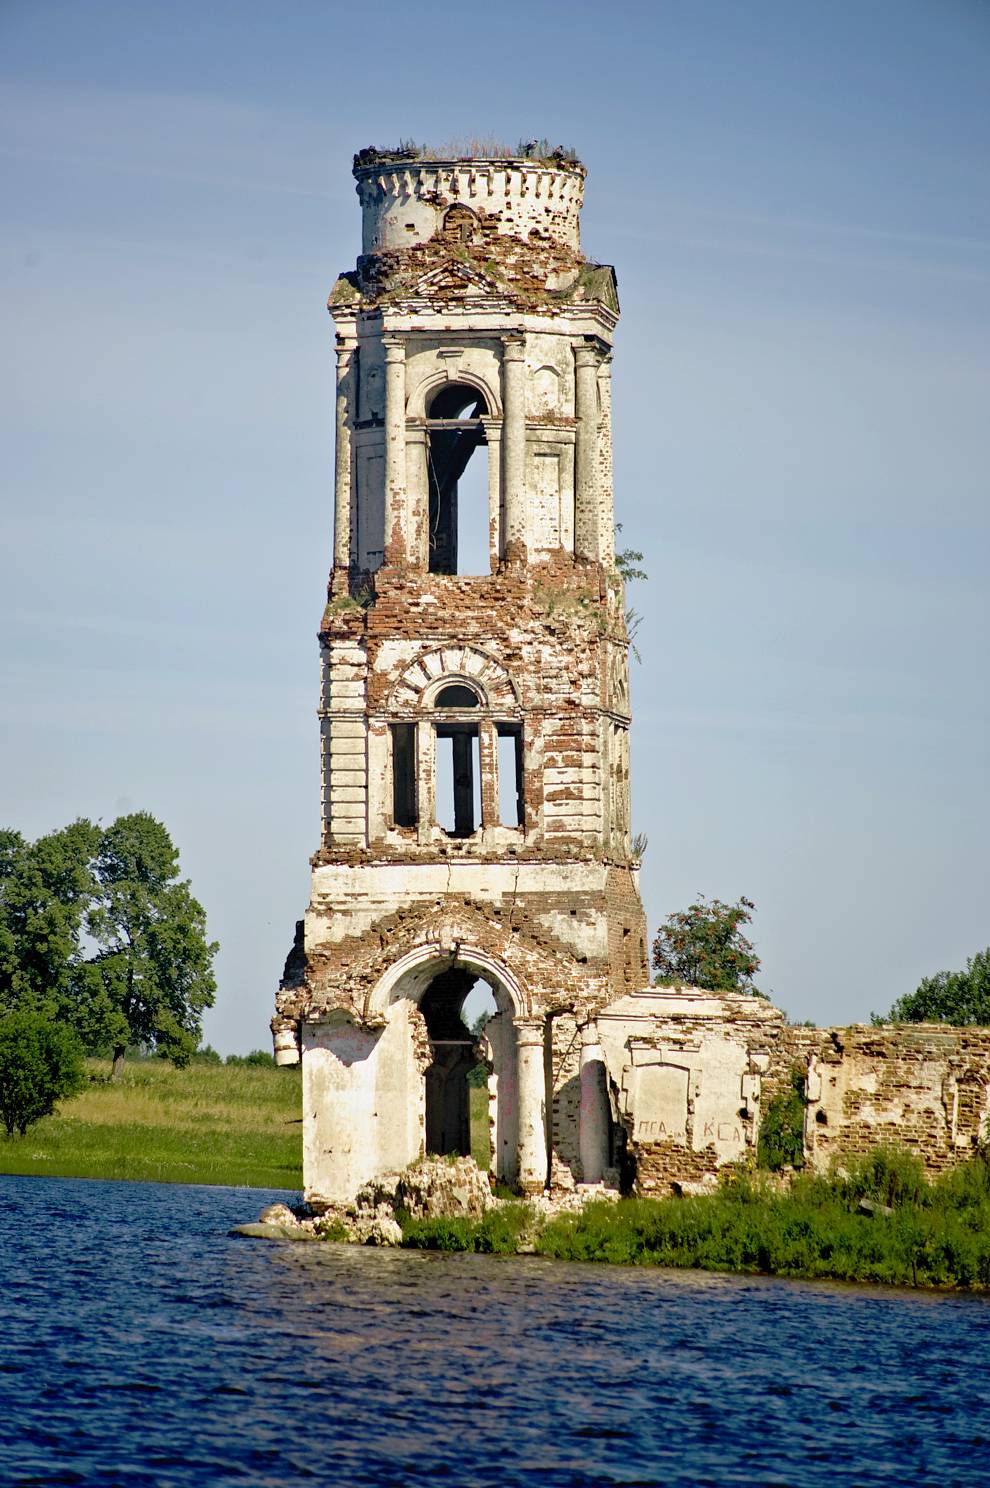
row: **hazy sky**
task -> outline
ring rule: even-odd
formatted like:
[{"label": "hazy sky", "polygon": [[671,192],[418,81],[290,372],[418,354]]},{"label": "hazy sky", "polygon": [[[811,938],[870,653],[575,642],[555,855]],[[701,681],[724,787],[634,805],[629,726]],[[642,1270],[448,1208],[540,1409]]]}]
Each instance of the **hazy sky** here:
[{"label": "hazy sky", "polygon": [[702,0],[692,3],[438,5],[99,0],[0,0],[0,231],[4,380],[0,411],[3,519],[0,821],[33,836],[75,818],[146,808],[167,822],[221,949],[218,999],[204,1033],[223,1052],[266,1046],[274,989],[308,890],[308,858],[319,837],[316,633],[331,550],[332,338],[325,296],[360,248],[350,155],[366,143],[544,136],[576,147],[589,168],[583,239],[587,255],[616,264],[623,310],[614,365],[617,514],[651,576],[629,596],[643,615],[633,676],[633,828],[649,836],[642,881],[650,927],[698,894],[754,898],[763,985],[794,1018],[857,1020],[990,942],[988,762],[988,470],[990,466],[990,7],[985,0]]}]

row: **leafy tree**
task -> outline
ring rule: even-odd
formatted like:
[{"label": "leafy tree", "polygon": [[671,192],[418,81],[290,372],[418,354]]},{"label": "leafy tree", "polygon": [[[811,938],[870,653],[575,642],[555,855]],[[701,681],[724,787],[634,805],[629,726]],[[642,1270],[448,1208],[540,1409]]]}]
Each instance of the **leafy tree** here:
[{"label": "leafy tree", "polygon": [[941,972],[923,979],[915,991],[897,1000],[886,1016],[872,1015],[874,1025],[892,1022],[922,1022],[943,1023],[956,1026],[990,1026],[990,946],[967,960],[966,970],[956,972]]},{"label": "leafy tree", "polygon": [[77,1092],[83,1083],[82,1051],[77,1036],[71,1028],[58,1024],[36,1011],[10,1012],[0,1019],[0,1114],[9,1137],[16,1131],[23,1136],[31,1125],[53,1112],[57,1101]]},{"label": "leafy tree", "polygon": [[37,1010],[58,1018],[70,1013],[77,976],[83,958],[80,944],[82,924],[95,887],[91,863],[99,842],[100,830],[88,821],[81,820],[30,843],[15,831],[0,831],[0,1010]]},{"label": "leafy tree", "polygon": [[753,902],[743,897],[734,905],[700,897],[685,911],[671,914],[660,928],[653,944],[653,966],[658,975],[655,980],[659,983],[691,985],[715,991],[730,991],[761,995],[752,982],[761,964],[753,946],[740,929],[752,919]]},{"label": "leafy tree", "polygon": [[140,812],[118,818],[101,836],[95,861],[97,897],[87,916],[87,930],[98,948],[81,977],[79,1017],[89,1041],[112,1047],[114,1077],[119,1073],[128,1045],[137,1042],[180,1064],[186,1064],[198,1046],[203,1011],[215,1002],[213,960],[219,945],[206,939],[206,915],[186,881],[178,880],[178,856],[166,828],[148,813]]}]

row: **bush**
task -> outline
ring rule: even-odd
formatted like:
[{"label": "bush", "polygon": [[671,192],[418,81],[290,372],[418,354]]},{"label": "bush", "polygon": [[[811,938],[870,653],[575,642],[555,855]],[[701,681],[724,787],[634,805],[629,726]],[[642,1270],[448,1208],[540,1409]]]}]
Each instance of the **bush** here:
[{"label": "bush", "polygon": [[744,896],[734,905],[702,896],[687,911],[672,913],[661,926],[653,943],[652,960],[657,984],[690,985],[715,991],[736,992],[760,995],[752,980],[762,965],[754,947],[741,931],[752,919],[753,902]]},{"label": "bush", "polygon": [[870,1198],[892,1208],[906,1203],[915,1204],[922,1203],[931,1195],[922,1161],[915,1154],[898,1147],[880,1145],[864,1156],[846,1162],[846,1177],[838,1181],[851,1199]]},{"label": "bush", "polygon": [[58,1100],[77,1093],[84,1081],[81,1047],[75,1032],[37,1013],[15,1011],[0,1020],[0,1112],[9,1138],[16,1131],[23,1137],[31,1125],[52,1113]]},{"label": "bush", "polygon": [[799,1069],[793,1069],[787,1085],[776,1093],[769,1102],[759,1128],[757,1158],[759,1167],[772,1171],[779,1171],[785,1167],[800,1168],[803,1164],[804,1121],[805,1111],[805,1077]]},{"label": "bush", "polygon": [[407,1248],[450,1252],[461,1251],[501,1255],[516,1254],[531,1220],[525,1204],[516,1202],[488,1211],[482,1219],[477,1221],[461,1217],[442,1217],[419,1220],[406,1219],[403,1223],[403,1246]]},{"label": "bush", "polygon": [[243,1056],[232,1054],[227,1056],[225,1062],[226,1066],[257,1067],[263,1067],[267,1068],[276,1066],[272,1053],[260,1049],[256,1049]]},{"label": "bush", "polygon": [[199,1046],[190,1057],[192,1062],[198,1064],[206,1064],[219,1065],[224,1062],[217,1050],[210,1044]]}]

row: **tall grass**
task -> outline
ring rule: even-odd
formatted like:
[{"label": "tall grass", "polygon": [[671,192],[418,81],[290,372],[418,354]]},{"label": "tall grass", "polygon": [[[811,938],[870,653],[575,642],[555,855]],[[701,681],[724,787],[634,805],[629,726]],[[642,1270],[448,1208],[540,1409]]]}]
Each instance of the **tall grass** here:
[{"label": "tall grass", "polygon": [[[558,1259],[640,1265],[654,1265],[920,1286],[990,1287],[990,1162],[982,1153],[931,1185],[925,1181],[920,1162],[908,1153],[881,1148],[832,1177],[802,1177],[786,1192],[761,1175],[730,1178],[715,1195],[682,1199],[635,1199],[590,1204],[578,1214],[560,1216],[527,1237],[527,1248]],[[405,1228],[403,1244],[415,1248],[482,1250],[495,1248],[488,1239],[491,1221],[473,1225],[468,1221],[428,1221]],[[862,1211],[863,1199],[872,1201],[872,1212]]]},{"label": "tall grass", "polygon": [[80,1095],[61,1104],[57,1113],[33,1126],[24,1138],[0,1140],[0,1171],[19,1174],[238,1185],[295,1189],[301,1187],[301,1094],[298,1070],[216,1065],[194,1062],[181,1071],[157,1059],[129,1061],[119,1080],[111,1083],[109,1061],[87,1060],[88,1083]]}]

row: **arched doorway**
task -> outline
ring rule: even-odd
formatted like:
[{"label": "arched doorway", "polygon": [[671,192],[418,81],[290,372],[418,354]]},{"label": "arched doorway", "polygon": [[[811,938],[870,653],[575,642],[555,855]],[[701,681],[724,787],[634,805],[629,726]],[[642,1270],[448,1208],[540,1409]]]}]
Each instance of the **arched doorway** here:
[{"label": "arched doorway", "polygon": [[[537,1090],[533,1080],[542,1078],[543,1054],[530,1043],[521,1050],[519,1019],[530,1025],[526,995],[507,971],[483,952],[459,945],[445,954],[437,945],[421,947],[403,958],[382,978],[369,998],[368,1015],[384,1019],[399,1037],[416,1038],[400,1031],[409,1027],[413,1007],[422,1016],[429,1048],[429,1064],[420,1063],[422,1152],[471,1152],[471,1072],[481,1064],[488,1075],[474,1100],[487,1119],[490,1135],[491,1168],[498,1181],[514,1186],[521,1174],[542,1184],[546,1169],[545,1086]],[[527,1057],[526,1109],[530,1119],[520,1123],[521,1054]],[[488,1015],[479,1034],[470,1028],[483,1004]]]},{"label": "arched doorway", "polygon": [[[497,1011],[490,989],[470,970],[454,967],[440,972],[429,984],[418,1003],[428,1033],[432,1062],[425,1072],[425,1143],[427,1153],[472,1155],[485,1170],[491,1162],[488,1068],[482,1028]],[[487,991],[485,1011],[472,1017],[466,1004],[477,1005],[479,989]]]}]

